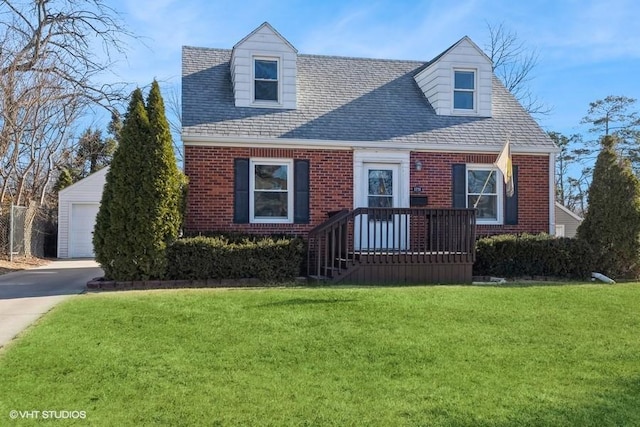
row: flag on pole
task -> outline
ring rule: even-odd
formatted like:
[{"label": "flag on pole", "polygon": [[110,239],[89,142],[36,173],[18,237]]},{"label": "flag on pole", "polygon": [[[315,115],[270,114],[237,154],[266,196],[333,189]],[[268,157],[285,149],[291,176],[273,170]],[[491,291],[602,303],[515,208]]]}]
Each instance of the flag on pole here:
[{"label": "flag on pole", "polygon": [[507,197],[512,197],[514,193],[514,187],[512,165],[511,155],[510,148],[510,142],[508,138],[502,150],[499,155],[494,164],[501,172],[503,176],[506,187],[506,193]]}]

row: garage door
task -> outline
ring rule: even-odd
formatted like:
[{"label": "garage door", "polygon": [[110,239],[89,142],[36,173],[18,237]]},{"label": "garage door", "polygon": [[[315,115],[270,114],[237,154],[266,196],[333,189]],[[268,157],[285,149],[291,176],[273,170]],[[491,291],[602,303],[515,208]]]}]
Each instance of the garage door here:
[{"label": "garage door", "polygon": [[99,208],[99,204],[72,204],[70,227],[70,257],[94,257],[93,245],[92,240],[94,227],[97,213]]}]

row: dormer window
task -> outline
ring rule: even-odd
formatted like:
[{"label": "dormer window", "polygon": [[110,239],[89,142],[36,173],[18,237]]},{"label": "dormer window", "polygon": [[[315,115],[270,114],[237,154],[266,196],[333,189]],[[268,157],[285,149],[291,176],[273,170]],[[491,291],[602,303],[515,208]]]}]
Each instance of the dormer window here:
[{"label": "dormer window", "polygon": [[453,102],[454,110],[466,110],[471,111],[475,110],[475,93],[476,89],[475,78],[475,70],[454,70],[454,81]]},{"label": "dormer window", "polygon": [[493,82],[492,61],[478,46],[465,36],[460,40],[440,55],[414,76],[416,82],[438,115],[492,117],[492,102]]},{"label": "dormer window", "polygon": [[231,53],[230,65],[230,71],[236,107],[245,107],[279,109],[297,109],[297,50],[269,24],[265,22],[235,45]]},{"label": "dormer window", "polygon": [[267,101],[278,102],[279,100],[278,59],[256,58],[254,60],[254,101]]}]

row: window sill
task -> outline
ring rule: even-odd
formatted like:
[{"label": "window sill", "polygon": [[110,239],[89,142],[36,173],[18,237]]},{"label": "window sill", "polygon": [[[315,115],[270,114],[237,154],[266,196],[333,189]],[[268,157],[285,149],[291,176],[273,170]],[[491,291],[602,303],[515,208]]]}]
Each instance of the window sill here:
[{"label": "window sill", "polygon": [[476,225],[484,225],[497,226],[501,226],[505,224],[501,221],[486,221],[476,220]]},{"label": "window sill", "polygon": [[253,101],[250,105],[251,107],[262,108],[283,108],[283,104],[277,101],[272,101],[260,100],[258,101]]},{"label": "window sill", "polygon": [[287,219],[251,219],[249,224],[291,224],[295,223],[291,220]]},{"label": "window sill", "polygon": [[457,109],[452,109],[452,115],[456,115],[463,116],[461,115],[472,116],[476,116],[480,114],[476,111],[478,110]]}]

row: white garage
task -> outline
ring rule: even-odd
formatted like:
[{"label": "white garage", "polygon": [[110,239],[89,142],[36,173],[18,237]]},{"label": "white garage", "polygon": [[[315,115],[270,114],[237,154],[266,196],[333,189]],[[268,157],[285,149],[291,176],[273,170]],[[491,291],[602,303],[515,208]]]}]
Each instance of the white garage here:
[{"label": "white garage", "polygon": [[75,258],[94,257],[92,240],[96,217],[99,207],[108,169],[105,168],[60,191],[58,195],[58,241],[57,254],[58,258]]}]

